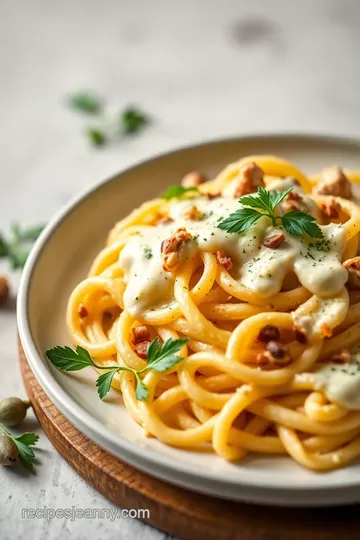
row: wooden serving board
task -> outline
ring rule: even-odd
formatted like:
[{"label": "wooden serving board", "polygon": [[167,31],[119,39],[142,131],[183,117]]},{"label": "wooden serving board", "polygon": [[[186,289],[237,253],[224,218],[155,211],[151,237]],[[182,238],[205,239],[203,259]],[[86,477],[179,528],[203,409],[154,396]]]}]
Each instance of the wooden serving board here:
[{"label": "wooden serving board", "polygon": [[342,537],[352,540],[360,539],[360,506],[350,506],[333,509],[301,509],[275,508],[237,503],[194,493],[165,483],[149,476],[120,461],[102,449],[79,431],[59,412],[41,388],[30,368],[19,343],[20,368],[27,392],[42,428],[56,449],[80,476],[106,497],[123,508],[134,509],[150,509],[150,518],[145,520],[149,524],[184,540],[233,540],[338,540]]}]

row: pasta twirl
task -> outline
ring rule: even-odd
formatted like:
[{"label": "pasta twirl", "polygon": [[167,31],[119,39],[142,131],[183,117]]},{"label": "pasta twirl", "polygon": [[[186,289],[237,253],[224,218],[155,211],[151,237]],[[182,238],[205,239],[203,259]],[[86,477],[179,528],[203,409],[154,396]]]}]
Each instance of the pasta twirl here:
[{"label": "pasta twirl", "polygon": [[[344,465],[360,455],[360,326],[360,306],[356,284],[358,234],[360,230],[360,209],[349,194],[349,180],[358,181],[358,172],[328,171],[310,178],[290,163],[272,156],[250,156],[227,166],[216,178],[177,198],[154,200],[144,204],[113,227],[106,246],[95,259],[88,277],[75,288],[68,302],[67,325],[73,342],[86,348],[99,365],[117,364],[139,370],[146,366],[146,354],[141,354],[136,339],[160,340],[188,338],[184,359],[164,373],[148,369],[143,380],[150,393],[142,402],[135,397],[135,377],[130,372],[117,372],[112,381],[113,387],[120,391],[128,411],[149,435],[175,447],[213,451],[226,460],[239,460],[249,452],[289,455],[301,465],[317,471],[330,470]],[[260,184],[267,194],[287,192],[277,206],[274,220],[262,214],[240,233],[219,227],[221,222],[246,206],[241,196],[255,193]],[[292,232],[285,227],[289,214],[298,212],[309,215],[309,223],[317,224],[321,234],[314,236]]]}]

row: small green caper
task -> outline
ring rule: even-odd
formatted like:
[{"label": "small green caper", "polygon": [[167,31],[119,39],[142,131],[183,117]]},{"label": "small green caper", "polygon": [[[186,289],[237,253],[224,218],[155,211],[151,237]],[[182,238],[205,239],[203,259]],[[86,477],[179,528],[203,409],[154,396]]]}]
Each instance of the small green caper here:
[{"label": "small green caper", "polygon": [[24,419],[26,415],[27,410],[31,404],[28,400],[24,401],[19,398],[15,397],[9,397],[0,401],[0,423],[1,423],[7,426],[16,426],[20,424]]},{"label": "small green caper", "polygon": [[15,464],[17,460],[18,454],[18,450],[16,445],[8,436],[2,435],[0,437],[0,465],[7,466],[11,466]]}]

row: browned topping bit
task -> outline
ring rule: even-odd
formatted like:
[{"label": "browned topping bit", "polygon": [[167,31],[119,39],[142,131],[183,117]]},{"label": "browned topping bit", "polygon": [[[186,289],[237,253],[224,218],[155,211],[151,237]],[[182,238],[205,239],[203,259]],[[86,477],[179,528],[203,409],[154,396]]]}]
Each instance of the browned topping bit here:
[{"label": "browned topping bit", "polygon": [[305,204],[303,199],[299,193],[291,191],[285,198],[282,202],[281,205],[282,210],[286,213],[292,211],[299,211],[306,212],[307,210],[306,204]]},{"label": "browned topping bit", "polygon": [[204,216],[202,212],[194,205],[184,212],[184,217],[187,219],[197,221],[201,220]]},{"label": "browned topping bit", "polygon": [[341,205],[333,199],[331,199],[321,204],[320,208],[321,212],[325,218],[332,219],[338,219],[340,215],[341,209]]},{"label": "browned topping bit", "polygon": [[236,185],[234,190],[233,197],[237,198],[246,194],[256,192],[259,186],[265,187],[264,180],[264,175],[263,171],[259,166],[254,163],[248,163],[240,169]]},{"label": "browned topping bit", "polygon": [[306,333],[298,328],[294,325],[293,330],[295,339],[298,343],[305,344],[307,343],[307,338]]},{"label": "browned topping bit", "polygon": [[322,337],[331,337],[333,332],[331,327],[328,324],[324,323],[323,323],[320,328],[320,333]]},{"label": "browned topping bit", "polygon": [[150,339],[150,333],[145,325],[144,325],[132,328],[132,333],[131,340],[134,346],[145,341],[149,341]]},{"label": "browned topping bit", "polygon": [[279,342],[274,340],[267,343],[266,350],[258,353],[256,360],[257,365],[266,369],[273,369],[281,367],[288,365],[292,361],[287,351],[287,347]]},{"label": "browned topping bit", "polygon": [[343,263],[344,268],[348,271],[348,280],[347,284],[350,289],[360,289],[360,255],[355,257],[347,260]]},{"label": "browned topping bit", "polygon": [[352,199],[352,190],[350,182],[340,167],[335,166],[324,169],[321,173],[320,179],[317,185],[314,189],[314,193],[320,195],[332,195],[348,199]]},{"label": "browned topping bit", "polygon": [[165,225],[173,222],[174,221],[171,217],[167,216],[169,217],[162,216],[156,223],[156,225]]},{"label": "browned topping bit", "polygon": [[345,364],[350,362],[351,361],[351,357],[350,353],[347,349],[343,349],[331,356],[330,361],[330,362],[338,364]]},{"label": "browned topping bit", "polygon": [[150,341],[143,341],[135,346],[135,351],[138,356],[143,359],[147,359],[147,354],[148,348],[150,344]]},{"label": "browned topping bit", "polygon": [[205,182],[206,182],[207,179],[197,171],[193,171],[188,173],[182,178],[181,185],[182,187],[187,188],[192,187],[196,187]]},{"label": "browned topping bit", "polygon": [[215,193],[207,193],[205,194],[207,199],[210,200],[217,198],[221,196],[221,193],[219,192]]},{"label": "browned topping bit", "polygon": [[270,324],[265,326],[260,330],[260,331],[258,335],[258,340],[264,343],[268,343],[271,341],[278,341],[280,338],[280,333],[279,329],[275,326]]},{"label": "browned topping bit", "polygon": [[163,269],[167,271],[171,271],[175,269],[180,260],[179,253],[186,243],[192,239],[192,235],[184,228],[179,228],[174,234],[167,239],[162,242],[161,247],[161,251],[164,255],[164,260]]},{"label": "browned topping bit", "polygon": [[279,248],[285,239],[285,235],[282,233],[278,233],[267,238],[263,241],[263,245],[268,248],[276,249]]},{"label": "browned topping bit", "polygon": [[274,358],[279,359],[283,359],[288,355],[287,348],[287,347],[278,341],[272,340],[274,341],[270,341],[267,345],[267,350],[271,353]]},{"label": "browned topping bit", "polygon": [[9,284],[7,278],[3,276],[0,276],[0,304],[1,304],[5,303],[9,295]]},{"label": "browned topping bit", "polygon": [[78,307],[78,314],[80,318],[84,318],[88,316],[88,311],[84,304],[82,303],[80,303]]},{"label": "browned topping bit", "polygon": [[233,264],[232,260],[230,257],[226,256],[225,252],[223,250],[219,250],[216,252],[216,256],[219,263],[228,271],[232,268]]}]

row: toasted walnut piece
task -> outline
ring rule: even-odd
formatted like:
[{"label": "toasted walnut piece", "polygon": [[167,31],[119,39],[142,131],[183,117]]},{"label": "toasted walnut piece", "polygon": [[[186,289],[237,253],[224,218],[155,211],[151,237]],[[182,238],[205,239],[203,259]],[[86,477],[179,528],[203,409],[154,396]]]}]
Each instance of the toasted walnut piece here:
[{"label": "toasted walnut piece", "polygon": [[280,332],[278,328],[276,326],[268,324],[261,329],[258,335],[258,340],[264,343],[267,343],[271,341],[278,341],[280,338]]},{"label": "toasted walnut piece", "polygon": [[82,303],[80,303],[78,307],[78,314],[80,318],[84,318],[88,316],[88,311],[84,304]]},{"label": "toasted walnut piece", "polygon": [[134,345],[137,345],[145,341],[149,341],[150,339],[150,333],[145,325],[144,325],[132,328],[132,331],[131,340]]},{"label": "toasted walnut piece", "polygon": [[350,353],[347,349],[343,349],[341,350],[330,357],[329,361],[333,363],[340,364],[345,364],[350,362],[351,361],[351,357]]},{"label": "toasted walnut piece", "polygon": [[267,238],[263,241],[263,245],[268,248],[276,249],[279,248],[285,239],[285,235],[282,233],[278,233]]},{"label": "toasted walnut piece", "polygon": [[165,255],[164,256],[163,269],[166,271],[170,272],[175,271],[175,270],[178,265],[180,261],[179,253],[173,252]]},{"label": "toasted walnut piece", "polygon": [[324,217],[328,219],[338,219],[340,215],[341,209],[341,205],[333,199],[330,199],[324,203],[321,204],[320,209],[323,216]]},{"label": "toasted walnut piece", "polygon": [[196,187],[200,185],[205,182],[206,182],[207,179],[197,171],[193,171],[188,173],[182,178],[181,185],[182,187],[187,188],[192,187]]},{"label": "toasted walnut piece", "polygon": [[210,200],[217,198],[221,196],[221,193],[220,192],[214,193],[209,193],[209,192],[205,194],[207,199]]},{"label": "toasted walnut piece", "polygon": [[187,219],[195,221],[198,221],[204,218],[204,214],[194,205],[192,206],[184,212],[184,217]]},{"label": "toasted walnut piece", "polygon": [[360,289],[360,255],[355,257],[347,260],[343,263],[344,268],[348,271],[348,280],[347,284],[350,289],[356,290]]},{"label": "toasted walnut piece", "polygon": [[264,180],[264,175],[263,171],[259,166],[254,163],[248,163],[240,169],[237,181],[234,188],[233,197],[237,198],[246,194],[255,192],[259,186],[265,187]]},{"label": "toasted walnut piece", "polygon": [[6,302],[7,299],[9,295],[9,284],[7,278],[3,276],[0,276],[0,305]]},{"label": "toasted walnut piece", "polygon": [[297,342],[302,344],[306,344],[307,342],[307,336],[305,332],[298,328],[294,325],[293,327],[294,337]]},{"label": "toasted walnut piece", "polygon": [[161,247],[161,253],[167,254],[171,252],[175,252],[182,248],[184,244],[192,239],[192,235],[187,232],[186,228],[183,227],[178,229],[174,234],[167,239],[162,242]]},{"label": "toasted walnut piece", "polygon": [[161,253],[164,255],[163,260],[163,269],[166,271],[173,271],[180,261],[180,257],[179,255],[180,251],[184,246],[188,242],[192,239],[192,235],[184,228],[179,228],[172,236],[162,242],[161,247]]},{"label": "toasted walnut piece", "polygon": [[306,205],[301,195],[296,192],[290,192],[281,203],[281,207],[284,213],[286,213],[292,211],[298,211],[307,212],[308,210]]},{"label": "toasted walnut piece", "polygon": [[173,222],[174,220],[170,217],[162,216],[156,223],[156,225],[165,225]]},{"label": "toasted walnut piece", "polygon": [[333,166],[325,169],[321,172],[320,179],[317,185],[314,189],[314,194],[325,195],[332,195],[348,199],[352,199],[352,191],[351,184],[341,168],[337,166]]},{"label": "toasted walnut piece", "polygon": [[139,357],[143,359],[147,359],[147,352],[150,345],[150,341],[142,341],[142,342],[136,345],[134,350]]},{"label": "toasted walnut piece", "polygon": [[216,256],[219,263],[228,271],[232,268],[233,264],[233,263],[231,258],[227,256],[223,250],[219,250],[216,252]]}]

